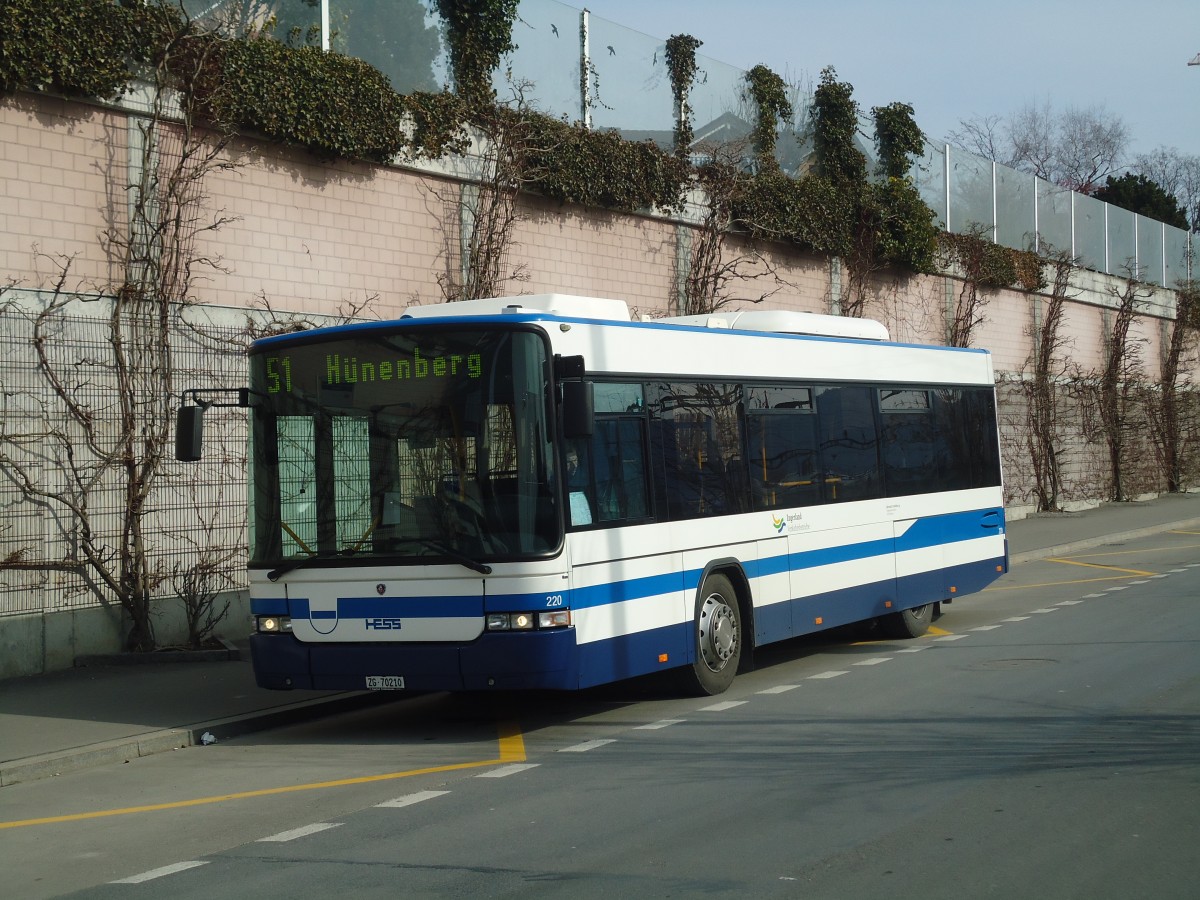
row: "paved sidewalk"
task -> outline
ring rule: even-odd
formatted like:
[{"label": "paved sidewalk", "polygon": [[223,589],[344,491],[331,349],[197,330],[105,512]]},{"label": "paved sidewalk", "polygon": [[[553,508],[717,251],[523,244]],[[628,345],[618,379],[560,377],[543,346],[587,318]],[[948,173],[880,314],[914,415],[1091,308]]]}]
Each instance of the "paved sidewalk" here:
[{"label": "paved sidewalk", "polygon": [[[91,666],[36,677],[0,681],[0,786],[21,782],[202,743],[206,732],[219,740],[397,698],[395,694],[264,691],[256,687],[245,651],[239,661],[181,663],[168,665],[123,665]],[[1200,528],[1200,492],[1135,503],[1112,504],[1076,513],[1044,514],[1008,523],[1011,565],[1017,566],[1036,559],[1079,552],[1102,545],[1176,529]]]}]

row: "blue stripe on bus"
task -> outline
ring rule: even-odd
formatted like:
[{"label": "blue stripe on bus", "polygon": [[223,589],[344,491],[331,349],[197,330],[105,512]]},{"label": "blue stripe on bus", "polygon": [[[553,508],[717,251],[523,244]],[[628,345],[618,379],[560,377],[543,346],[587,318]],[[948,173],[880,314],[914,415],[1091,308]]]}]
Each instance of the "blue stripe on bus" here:
[{"label": "blue stripe on bus", "polygon": [[[987,509],[919,519],[900,536],[783,554],[741,562],[748,579],[753,579],[927,548],[986,536],[1003,522],[1001,509]],[[337,598],[337,611],[311,611],[308,598],[291,599],[290,614],[300,618],[324,619],[337,617],[354,618],[373,616],[438,617],[477,617],[486,611],[520,611],[545,608],[546,593],[512,593],[487,596],[408,597],[404,598],[350,597]],[[704,570],[696,568],[679,573],[658,574],[573,589],[565,605],[577,609],[591,608],[678,592],[689,593],[697,589]],[[288,613],[288,601],[277,598],[253,601],[252,610],[257,616]],[[996,526],[982,524],[994,521]]]},{"label": "blue stripe on bus", "polygon": [[310,618],[314,620],[340,618],[395,617],[420,618],[480,618],[483,614],[483,598],[479,596],[428,596],[424,597],[336,597],[336,610],[312,609],[311,601],[306,598],[290,598],[291,615],[296,618]]},{"label": "blue stripe on bus", "polygon": [[[852,586],[754,609],[755,645],[762,645],[867,620],[908,608],[945,600],[944,593],[930,593],[927,588],[906,577]],[[666,667],[691,663],[694,656],[692,621],[587,643],[578,647],[580,688],[646,674]],[[997,565],[1003,562],[1003,556],[942,569],[946,582],[978,590],[995,579]],[[669,654],[665,665],[657,661],[661,653]],[[884,605],[889,598],[893,603],[891,607]]]}]

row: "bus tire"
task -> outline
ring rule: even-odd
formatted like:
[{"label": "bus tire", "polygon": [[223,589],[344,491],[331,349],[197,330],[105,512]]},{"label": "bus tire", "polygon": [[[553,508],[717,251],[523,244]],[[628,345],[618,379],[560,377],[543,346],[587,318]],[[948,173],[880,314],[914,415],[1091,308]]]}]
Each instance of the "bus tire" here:
[{"label": "bus tire", "polygon": [[921,606],[880,617],[879,622],[881,629],[887,637],[895,639],[905,639],[921,637],[926,634],[932,621],[935,604],[930,603]]},{"label": "bus tire", "polygon": [[737,672],[742,654],[743,638],[738,597],[729,579],[723,575],[714,574],[705,578],[696,600],[694,619],[695,660],[692,665],[682,670],[684,685],[688,692],[703,696],[723,693],[731,684]]}]

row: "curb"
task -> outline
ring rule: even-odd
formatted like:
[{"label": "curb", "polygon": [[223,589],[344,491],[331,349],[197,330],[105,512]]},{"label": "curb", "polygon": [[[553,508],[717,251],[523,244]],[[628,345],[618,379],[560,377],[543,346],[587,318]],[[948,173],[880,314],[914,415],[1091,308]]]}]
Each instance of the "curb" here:
[{"label": "curb", "polygon": [[223,638],[217,638],[224,648],[220,650],[203,650],[169,649],[143,653],[97,654],[82,655],[75,657],[74,666],[78,668],[94,666],[128,665],[155,665],[191,662],[211,662],[238,661],[242,658],[240,649],[233,643]]},{"label": "curb", "polygon": [[1042,548],[1010,554],[1009,565],[1018,565],[1050,557],[1061,556],[1114,543],[1146,537],[1165,532],[1200,527],[1200,518],[1192,518],[1170,523],[1163,523],[1118,533],[1113,533]]},{"label": "curb", "polygon": [[146,756],[205,744],[204,735],[209,734],[211,743],[261,731],[397,701],[401,697],[384,693],[353,693],[306,701],[288,706],[186,726],[155,731],[57,752],[0,763],[0,788],[71,773],[98,766],[123,763]]}]

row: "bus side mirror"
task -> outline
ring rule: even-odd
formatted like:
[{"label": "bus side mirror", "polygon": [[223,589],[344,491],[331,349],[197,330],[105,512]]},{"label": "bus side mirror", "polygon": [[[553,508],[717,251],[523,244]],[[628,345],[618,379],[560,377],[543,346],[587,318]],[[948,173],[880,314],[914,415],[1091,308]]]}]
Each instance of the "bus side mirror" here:
[{"label": "bus side mirror", "polygon": [[204,406],[181,406],[177,413],[175,451],[175,458],[179,461],[199,461],[202,457],[203,425]]},{"label": "bus side mirror", "polygon": [[594,430],[594,383],[587,381],[569,381],[562,383],[563,398],[561,407],[563,424],[563,433],[566,438],[582,438],[591,437]]}]

